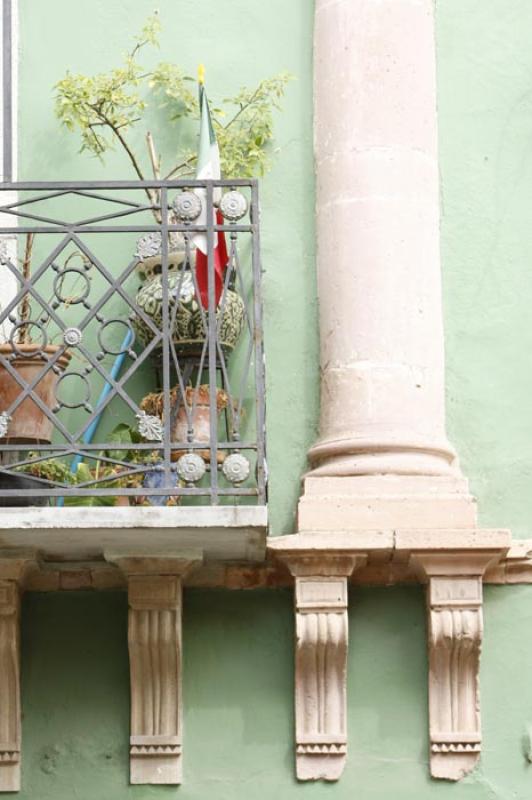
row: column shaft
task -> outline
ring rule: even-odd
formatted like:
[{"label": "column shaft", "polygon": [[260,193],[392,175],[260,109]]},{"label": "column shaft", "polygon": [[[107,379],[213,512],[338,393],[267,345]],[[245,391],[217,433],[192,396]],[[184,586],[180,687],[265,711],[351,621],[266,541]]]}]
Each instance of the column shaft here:
[{"label": "column shaft", "polygon": [[317,258],[322,370],[320,439],[309,451],[315,474],[338,475],[399,474],[454,474],[455,456],[445,436],[443,339],[440,282],[439,217],[433,0],[317,0],[315,27],[315,150],[317,181]]}]

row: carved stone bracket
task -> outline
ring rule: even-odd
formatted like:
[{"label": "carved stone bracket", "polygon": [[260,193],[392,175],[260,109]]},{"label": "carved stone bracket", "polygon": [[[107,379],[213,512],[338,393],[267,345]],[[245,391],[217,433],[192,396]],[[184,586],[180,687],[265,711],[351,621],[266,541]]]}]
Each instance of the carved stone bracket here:
[{"label": "carved stone bracket", "polygon": [[327,578],[305,577],[296,579],[295,588],[296,618],[296,676],[295,699],[296,725],[296,765],[297,777],[301,780],[317,779],[338,780],[345,764],[347,748],[346,723],[346,672],[348,637],[347,602],[347,577]]},{"label": "carved stone bracket", "polygon": [[339,780],[344,767],[347,753],[346,709],[346,683],[348,639],[347,596],[347,579],[356,567],[365,562],[365,556],[338,554],[309,555],[304,553],[283,555],[278,551],[276,555],[286,563],[295,578],[296,644],[295,649],[295,675],[296,775],[299,780]]},{"label": "carved stone bracket", "polygon": [[347,585],[349,576],[368,562],[378,565],[390,555],[428,586],[430,764],[432,777],[457,781],[475,766],[480,754],[481,739],[478,679],[482,632],[482,578],[486,570],[504,559],[512,540],[508,531],[472,528],[450,529],[428,529],[417,528],[391,531],[305,533],[269,539],[269,552],[287,565],[295,580],[296,630],[296,772],[300,780],[338,780],[346,761],[346,666],[348,641],[347,618]]},{"label": "carved stone bracket", "polygon": [[34,562],[33,553],[18,554],[14,552],[12,557],[0,555],[0,792],[14,792],[20,790],[21,750],[21,711],[20,688],[20,589],[21,583],[28,569]]},{"label": "carved stone bracket", "polygon": [[135,784],[180,784],[182,780],[183,717],[182,710],[182,646],[181,629],[182,607],[182,578],[194,562],[201,560],[199,556],[182,558],[113,557],[128,577],[129,622],[128,627],[128,638],[130,665],[131,701],[130,762],[130,783]]},{"label": "carved stone bracket", "polygon": [[479,673],[483,628],[482,597],[482,575],[494,558],[494,553],[425,554],[413,556],[428,577],[427,602],[428,614],[430,766],[432,777],[458,781],[476,766],[481,753],[481,729],[479,683]]},{"label": "carved stone bracket", "polygon": [[131,783],[149,783],[180,784],[182,779],[182,719],[181,676],[181,578],[169,576],[134,576],[129,579],[129,612],[128,639],[130,659],[131,697],[130,773]]},{"label": "carved stone bracket", "polygon": [[21,731],[20,708],[19,626],[20,604],[18,587],[15,581],[0,580],[0,792],[19,791],[20,782]]}]

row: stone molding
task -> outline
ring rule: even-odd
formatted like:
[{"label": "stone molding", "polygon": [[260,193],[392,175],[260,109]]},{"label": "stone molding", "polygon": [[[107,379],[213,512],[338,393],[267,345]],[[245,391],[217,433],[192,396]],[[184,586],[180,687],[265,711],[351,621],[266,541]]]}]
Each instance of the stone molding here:
[{"label": "stone molding", "polygon": [[201,561],[201,556],[189,553],[180,558],[166,558],[162,555],[150,557],[127,554],[107,557],[120,566],[127,578],[129,607],[128,638],[130,665],[131,718],[130,745],[130,784],[156,784],[179,785],[182,781],[183,723],[182,695],[182,577],[195,564]]},{"label": "stone molding", "polygon": [[[42,592],[88,590],[123,590],[127,588],[127,581],[122,571],[114,565],[104,561],[42,561],[25,578],[25,592],[34,591]],[[205,563],[184,576],[183,586],[194,588],[221,588],[229,590],[244,590],[285,588],[293,586],[293,580],[287,568],[279,562],[270,559],[259,563],[233,563],[228,565],[217,562]],[[404,550],[399,548],[401,536],[391,532],[382,534],[390,539],[390,549],[369,554],[367,562],[355,571],[348,580],[351,585],[377,586],[389,586],[419,583],[420,578],[410,561],[405,560]],[[513,539],[507,552],[500,561],[489,566],[483,576],[483,584],[532,584],[532,539],[519,540]],[[268,544],[274,544],[280,537],[271,537]]]}]

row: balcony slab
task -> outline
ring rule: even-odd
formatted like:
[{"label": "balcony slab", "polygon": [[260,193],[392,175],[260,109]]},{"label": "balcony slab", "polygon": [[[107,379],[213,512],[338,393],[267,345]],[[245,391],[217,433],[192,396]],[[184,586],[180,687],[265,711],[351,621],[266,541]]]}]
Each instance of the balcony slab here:
[{"label": "balcony slab", "polygon": [[0,509],[0,549],[5,550],[27,548],[35,550],[39,558],[45,561],[92,561],[104,558],[106,553],[135,553],[139,555],[156,556],[163,553],[167,556],[178,555],[186,551],[202,551],[204,562],[261,562],[265,559],[267,531],[267,506],[237,506],[179,507],[143,507],[79,508],[24,507]]}]

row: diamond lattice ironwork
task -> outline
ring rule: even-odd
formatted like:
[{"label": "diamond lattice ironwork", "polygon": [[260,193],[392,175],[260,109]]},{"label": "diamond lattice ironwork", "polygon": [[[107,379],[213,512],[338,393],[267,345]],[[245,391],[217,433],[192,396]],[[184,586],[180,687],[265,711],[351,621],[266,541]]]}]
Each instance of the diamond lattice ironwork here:
[{"label": "diamond lattice ironwork", "polygon": [[[184,182],[179,181],[21,184],[2,184],[16,201],[0,205],[0,274],[12,288],[2,299],[0,313],[0,504],[109,504],[121,502],[161,504],[197,502],[197,496],[214,505],[223,499],[265,503],[264,397],[257,184],[251,181]],[[207,291],[200,288],[196,264],[196,243],[199,233],[207,242]],[[215,250],[222,252],[225,237],[229,244],[218,298]],[[197,226],[197,206],[205,202],[207,223]],[[221,213],[215,214],[213,197],[218,186],[222,191]]]}]

